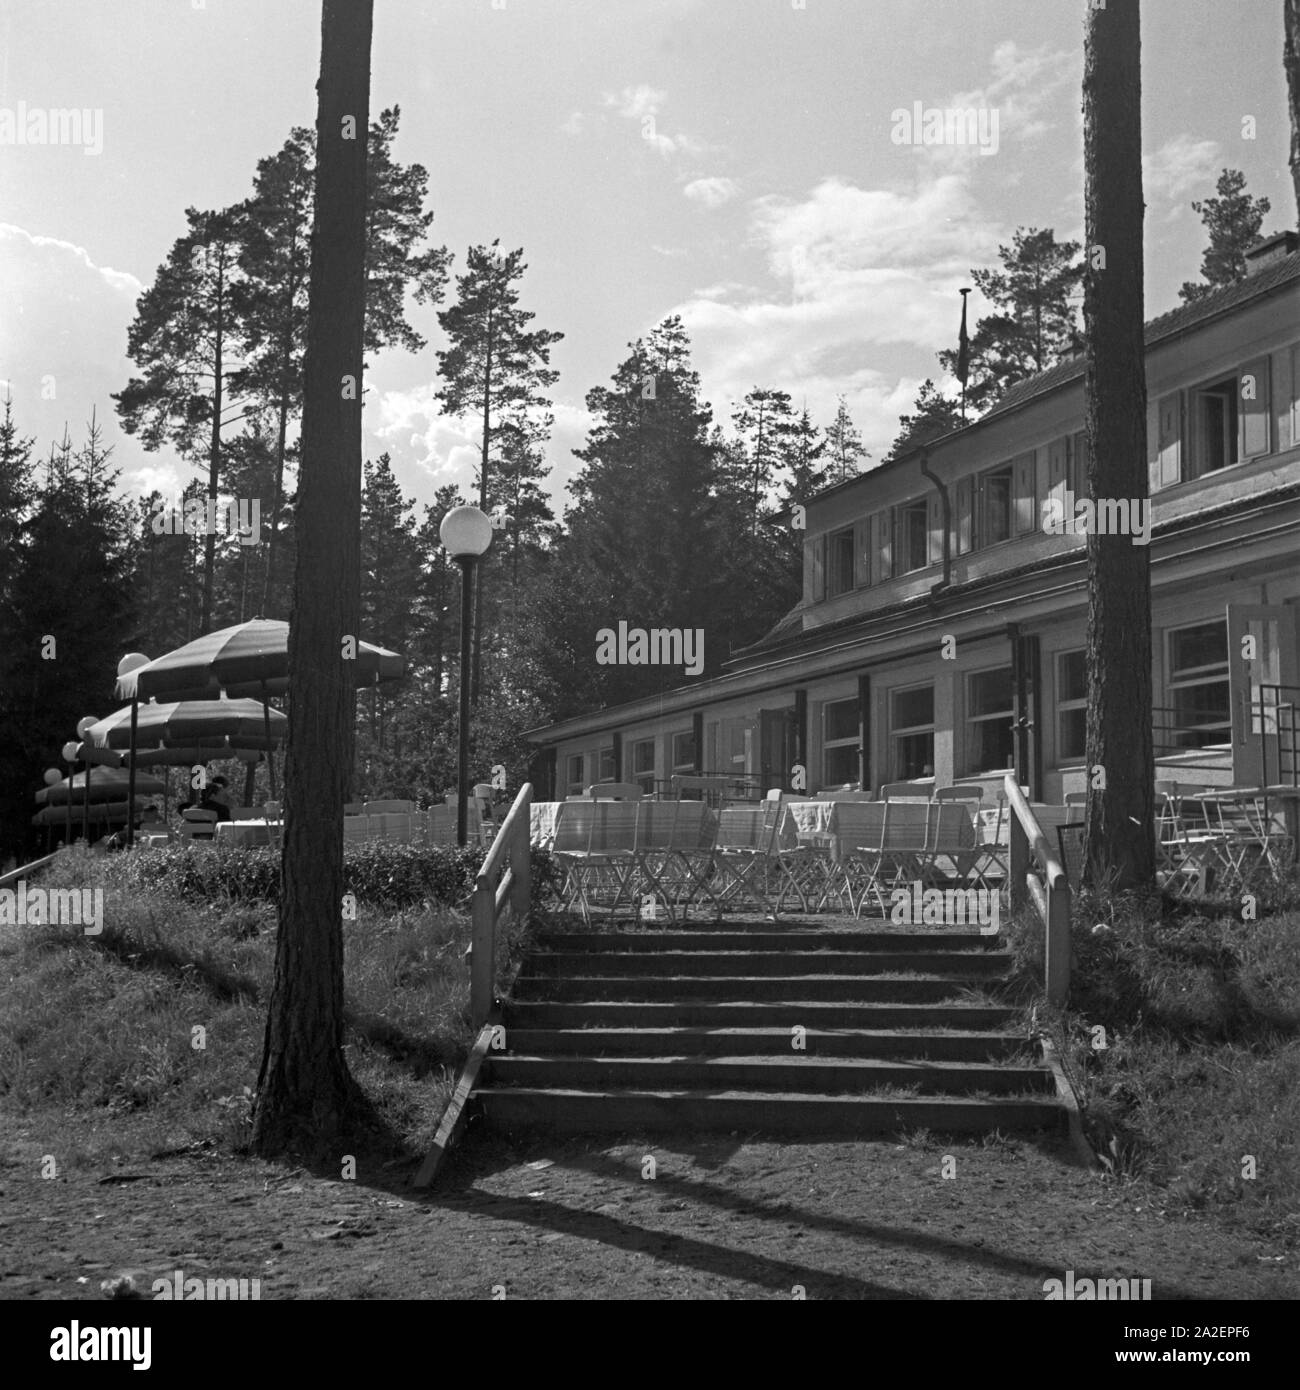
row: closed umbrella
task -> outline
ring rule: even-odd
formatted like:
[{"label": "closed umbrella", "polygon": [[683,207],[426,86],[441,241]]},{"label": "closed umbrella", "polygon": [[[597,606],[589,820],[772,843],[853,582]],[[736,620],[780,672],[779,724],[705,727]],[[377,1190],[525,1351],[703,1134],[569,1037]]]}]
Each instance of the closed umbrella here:
[{"label": "closed umbrella", "polygon": [[[88,799],[93,805],[117,801],[126,802],[129,777],[127,770],[117,767],[104,767],[95,773],[87,788],[87,776],[85,770],[39,790],[34,798],[39,806],[62,806],[71,800]],[[136,776],[136,792],[146,796],[160,793],[164,790],[163,783],[156,778]]]}]

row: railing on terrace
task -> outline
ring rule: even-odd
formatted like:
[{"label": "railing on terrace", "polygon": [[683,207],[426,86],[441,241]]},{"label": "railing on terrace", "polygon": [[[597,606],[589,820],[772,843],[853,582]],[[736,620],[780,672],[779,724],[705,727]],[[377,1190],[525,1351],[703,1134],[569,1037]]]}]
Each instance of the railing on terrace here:
[{"label": "railing on terrace", "polygon": [[[1152,711],[1153,753],[1156,758],[1186,757],[1194,760],[1197,766],[1213,770],[1232,770],[1231,749],[1232,729],[1229,711],[1211,711],[1193,725],[1180,721],[1180,711],[1172,707],[1155,706]],[[1210,762],[1205,758],[1219,756],[1221,760]]]},{"label": "railing on terrace", "polygon": [[760,778],[736,773],[703,772],[686,774],[678,773],[667,779],[657,779],[654,784],[656,792],[660,799],[675,798],[680,795],[687,799],[702,799],[716,810],[724,800],[745,800],[757,803],[762,800],[764,789]]},{"label": "railing on terrace", "polygon": [[1260,698],[1252,707],[1252,726],[1260,742],[1260,762],[1262,770],[1262,783],[1266,786],[1300,786],[1300,699],[1300,687],[1269,683],[1259,685]]},{"label": "railing on terrace", "polygon": [[506,905],[512,906],[516,916],[521,918],[530,910],[531,896],[530,814],[533,792],[532,783],[525,783],[520,789],[509,812],[497,831],[477,876],[472,903],[471,998],[471,1022],[476,1029],[482,1029],[494,1005],[497,958],[497,926]]},{"label": "railing on terrace", "polygon": [[1050,847],[1014,774],[1008,772],[1003,783],[1010,808],[1009,883],[1010,906],[1013,912],[1031,901],[1045,929],[1045,986],[1048,1003],[1062,1008],[1068,999],[1070,979],[1070,891],[1067,877],[1057,855]]}]

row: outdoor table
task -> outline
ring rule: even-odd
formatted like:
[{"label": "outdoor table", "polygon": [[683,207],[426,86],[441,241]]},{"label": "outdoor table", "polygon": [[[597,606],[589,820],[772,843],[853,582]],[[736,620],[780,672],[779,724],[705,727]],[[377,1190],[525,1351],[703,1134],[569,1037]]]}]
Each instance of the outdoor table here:
[{"label": "outdoor table", "polygon": [[530,842],[535,846],[548,849],[554,841],[557,817],[564,802],[547,802],[533,801],[530,806]]},{"label": "outdoor table", "polygon": [[278,822],[269,822],[265,820],[220,821],[216,823],[214,839],[218,843],[224,845],[265,845],[273,843],[272,827],[278,828]]},{"label": "outdoor table", "polygon": [[[833,799],[821,799],[819,800],[793,801],[786,803],[786,811],[789,818],[795,825],[797,837],[801,841],[828,834],[835,803]],[[778,827],[779,834],[782,827]]]},{"label": "outdoor table", "polygon": [[135,845],[144,848],[158,847],[170,843],[172,837],[169,832],[156,832],[152,833],[136,833],[135,838]]}]

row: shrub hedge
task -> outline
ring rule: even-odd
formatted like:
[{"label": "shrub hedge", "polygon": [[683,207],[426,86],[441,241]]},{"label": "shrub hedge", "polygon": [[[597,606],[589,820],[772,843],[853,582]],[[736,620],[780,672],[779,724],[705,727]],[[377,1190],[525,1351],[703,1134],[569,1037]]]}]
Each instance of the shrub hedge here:
[{"label": "shrub hedge", "polygon": [[[280,889],[280,853],[269,847],[227,847],[174,844],[147,851],[119,854],[104,862],[105,883],[125,889],[170,893],[188,901],[278,901]],[[377,841],[345,846],[346,889],[362,901],[388,908],[404,908],[430,903],[467,910],[483,855],[482,847],[432,847]],[[532,849],[533,911],[543,911],[557,878],[556,865],[544,850]]]}]

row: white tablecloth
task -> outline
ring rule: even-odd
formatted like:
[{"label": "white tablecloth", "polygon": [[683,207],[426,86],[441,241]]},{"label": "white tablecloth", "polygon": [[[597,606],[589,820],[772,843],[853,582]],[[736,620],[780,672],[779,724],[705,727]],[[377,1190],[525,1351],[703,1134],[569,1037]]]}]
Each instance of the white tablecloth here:
[{"label": "white tablecloth", "polygon": [[273,843],[271,823],[264,820],[243,820],[237,821],[218,822],[215,827],[215,839],[217,843],[227,845],[265,845]]}]

